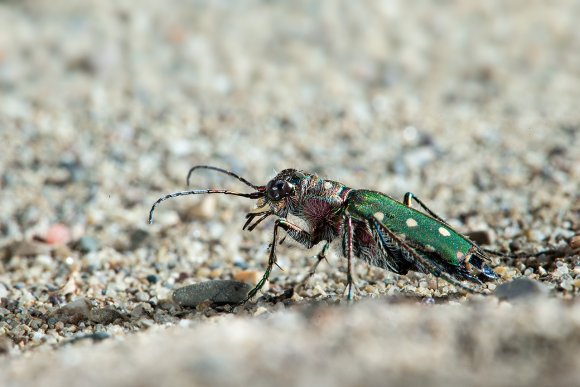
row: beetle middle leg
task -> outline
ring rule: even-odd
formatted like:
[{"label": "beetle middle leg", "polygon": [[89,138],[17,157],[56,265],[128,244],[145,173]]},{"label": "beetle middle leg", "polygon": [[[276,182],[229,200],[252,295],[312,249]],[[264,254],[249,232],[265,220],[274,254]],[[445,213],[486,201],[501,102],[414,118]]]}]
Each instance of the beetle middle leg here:
[{"label": "beetle middle leg", "polygon": [[330,246],[330,242],[327,241],[320,252],[316,255],[316,261],[311,267],[308,274],[295,288],[296,290],[301,288],[306,285],[306,284],[315,273],[318,266],[321,262],[322,260],[326,260],[326,254]]}]

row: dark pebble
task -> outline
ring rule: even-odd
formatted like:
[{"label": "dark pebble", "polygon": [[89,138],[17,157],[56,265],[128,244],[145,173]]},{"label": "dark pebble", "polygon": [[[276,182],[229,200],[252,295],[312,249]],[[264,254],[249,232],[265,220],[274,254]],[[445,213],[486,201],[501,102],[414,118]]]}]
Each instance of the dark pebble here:
[{"label": "dark pebble", "polygon": [[538,296],[547,293],[547,288],[541,283],[537,281],[526,278],[519,278],[509,282],[497,286],[494,293],[500,300],[512,300],[525,298],[533,296]]},{"label": "dark pebble", "polygon": [[65,323],[76,324],[81,321],[87,320],[89,317],[91,305],[90,305],[89,301],[83,298],[81,298],[74,301],[63,306],[55,311],[51,316],[57,320]]},{"label": "dark pebble", "polygon": [[176,282],[181,282],[188,278],[189,278],[189,274],[184,272],[180,272],[177,278],[176,277]]},{"label": "dark pebble", "polygon": [[100,324],[110,324],[118,319],[122,319],[124,318],[122,314],[114,309],[108,308],[104,308],[100,309],[96,309],[91,311],[89,315],[89,319],[93,322]]},{"label": "dark pebble", "polygon": [[146,277],[146,278],[148,282],[152,284],[156,284],[158,281],[158,277],[155,275],[151,274]]},{"label": "dark pebble", "polygon": [[2,354],[6,354],[10,353],[13,346],[12,341],[6,336],[0,336],[0,355]]},{"label": "dark pebble", "polygon": [[188,307],[194,307],[204,301],[208,300],[213,303],[222,304],[232,304],[241,302],[252,288],[251,285],[241,282],[229,280],[215,280],[194,284],[175,290],[173,294],[173,299],[178,305]]},{"label": "dark pebble", "polygon": [[175,303],[171,300],[160,300],[158,304],[159,307],[164,310],[172,312],[173,311],[177,308],[176,307]]},{"label": "dark pebble", "polygon": [[36,256],[42,254],[47,254],[51,252],[52,247],[46,244],[35,241],[18,241],[5,245],[0,248],[0,260],[4,259],[7,260],[14,256],[26,257],[29,256]]},{"label": "dark pebble", "polygon": [[131,317],[135,319],[141,318],[143,316],[148,313],[145,306],[143,306],[147,304],[140,304],[136,306],[131,313]]},{"label": "dark pebble", "polygon": [[87,335],[87,338],[89,338],[93,340],[94,341],[101,341],[110,337],[110,336],[108,333],[104,332],[95,332],[95,333]]},{"label": "dark pebble", "polygon": [[53,317],[49,317],[47,320],[47,324],[51,327],[55,327],[54,326],[59,320],[57,318]]},{"label": "dark pebble", "polygon": [[489,245],[493,243],[493,237],[491,231],[485,230],[481,230],[477,231],[473,231],[466,234],[469,239],[470,239],[477,244],[485,245]]},{"label": "dark pebble", "polygon": [[100,243],[98,239],[94,237],[85,235],[80,238],[74,245],[74,249],[83,253],[86,253],[96,251],[100,248]]},{"label": "dark pebble", "polygon": [[134,250],[140,247],[146,241],[149,236],[149,232],[145,230],[141,229],[135,229],[130,232],[130,250]]},{"label": "dark pebble", "polygon": [[248,269],[249,267],[249,266],[246,262],[242,261],[235,261],[234,264],[235,267],[238,267],[244,270]]},{"label": "dark pebble", "polygon": [[81,334],[75,337],[68,342],[69,343],[74,343],[83,340],[92,340],[96,342],[104,340],[110,337],[109,333],[103,332],[94,332],[96,333],[86,334]]}]

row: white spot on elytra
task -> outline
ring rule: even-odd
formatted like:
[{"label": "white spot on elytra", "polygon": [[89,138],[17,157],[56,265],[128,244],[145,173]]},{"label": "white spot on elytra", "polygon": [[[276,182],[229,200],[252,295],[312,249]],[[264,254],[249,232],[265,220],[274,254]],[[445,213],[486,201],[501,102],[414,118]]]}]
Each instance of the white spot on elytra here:
[{"label": "white spot on elytra", "polygon": [[375,219],[377,219],[380,223],[384,218],[384,214],[380,212],[376,212],[374,215]]},{"label": "white spot on elytra", "polygon": [[324,181],[324,187],[325,189],[329,189],[332,188],[332,183],[328,182],[327,180],[325,183]]},{"label": "white spot on elytra", "polygon": [[465,256],[464,255],[461,251],[457,251],[456,254],[457,259],[461,259]]},{"label": "white spot on elytra", "polygon": [[449,231],[446,229],[442,227],[441,226],[438,230],[441,235],[446,237],[451,235]]},{"label": "white spot on elytra", "polygon": [[410,228],[418,226],[418,224],[416,220],[412,218],[408,218],[406,221],[406,225]]}]

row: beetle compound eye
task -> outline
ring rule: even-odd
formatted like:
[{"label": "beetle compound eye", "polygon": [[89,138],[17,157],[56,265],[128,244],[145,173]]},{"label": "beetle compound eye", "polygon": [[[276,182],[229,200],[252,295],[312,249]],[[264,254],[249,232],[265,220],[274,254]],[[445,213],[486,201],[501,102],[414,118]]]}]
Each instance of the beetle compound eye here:
[{"label": "beetle compound eye", "polygon": [[294,187],[292,184],[286,181],[284,181],[284,183],[281,188],[281,190],[284,195],[284,196],[288,196],[293,193]]},{"label": "beetle compound eye", "polygon": [[274,182],[269,183],[267,189],[267,193],[269,198],[276,201],[286,196],[290,195],[293,191],[293,185],[283,180],[279,180]]}]

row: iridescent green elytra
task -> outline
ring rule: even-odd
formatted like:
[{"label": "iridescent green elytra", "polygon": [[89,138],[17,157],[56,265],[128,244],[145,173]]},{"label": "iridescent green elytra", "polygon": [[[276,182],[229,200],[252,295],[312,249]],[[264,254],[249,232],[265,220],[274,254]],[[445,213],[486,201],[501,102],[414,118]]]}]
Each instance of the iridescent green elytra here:
[{"label": "iridescent green elytra", "polygon": [[381,193],[364,190],[359,190],[351,194],[352,203],[350,212],[353,219],[362,220],[374,217],[386,227],[403,239],[427,249],[437,251],[449,264],[458,265],[473,247],[471,242],[451,228],[434,218]]},{"label": "iridescent green elytra", "polygon": [[[484,251],[464,236],[457,232],[411,193],[407,193],[402,203],[380,192],[352,189],[339,182],[321,179],[317,175],[294,169],[286,169],[279,173],[265,185],[258,186],[229,171],[214,167],[201,165],[190,169],[187,179],[188,184],[192,172],[197,169],[209,169],[224,173],[236,178],[257,191],[250,193],[241,193],[227,190],[211,189],[183,191],[167,195],[157,200],[150,210],[149,220],[151,224],[155,207],[164,200],[178,196],[217,193],[240,196],[258,200],[256,208],[248,213],[243,228],[252,231],[257,225],[270,216],[276,216],[267,269],[262,278],[244,301],[251,299],[264,285],[277,262],[276,251],[279,228],[283,229],[290,237],[309,248],[325,240],[324,248],[317,256],[317,260],[310,273],[310,277],[324,256],[330,243],[337,238],[341,241],[343,254],[348,262],[347,278],[348,300],[352,299],[352,258],[356,256],[372,265],[405,275],[409,270],[432,274],[468,290],[475,290],[460,282],[465,280],[479,284],[483,281],[496,280],[497,276],[486,264],[488,258]],[[288,220],[289,214],[304,220],[308,227],[302,228]],[[411,207],[414,199],[427,213],[421,212]]]}]

